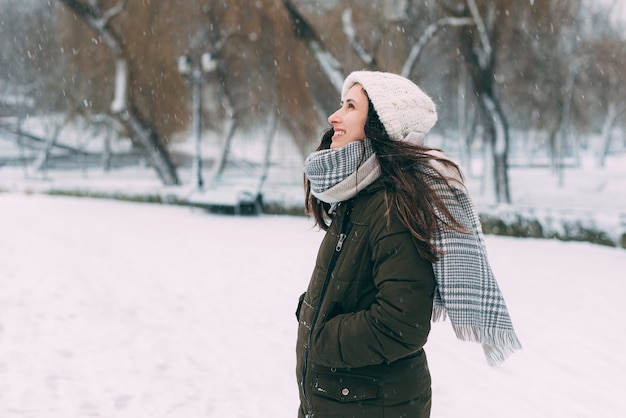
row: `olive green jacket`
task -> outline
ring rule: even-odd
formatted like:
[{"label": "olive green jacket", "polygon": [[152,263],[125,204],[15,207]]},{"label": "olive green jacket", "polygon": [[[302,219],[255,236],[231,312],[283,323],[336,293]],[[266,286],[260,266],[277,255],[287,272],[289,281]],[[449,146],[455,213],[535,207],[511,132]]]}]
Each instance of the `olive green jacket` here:
[{"label": "olive green jacket", "polygon": [[301,297],[296,314],[299,322],[297,345],[297,376],[300,387],[300,417],[368,417],[399,416],[428,417],[430,408],[430,377],[423,348],[429,334],[435,283],[432,264],[419,256],[410,233],[402,224],[393,209],[388,223],[386,213],[385,191],[379,179],[351,200],[340,205],[330,228],[322,242],[308,289]]}]

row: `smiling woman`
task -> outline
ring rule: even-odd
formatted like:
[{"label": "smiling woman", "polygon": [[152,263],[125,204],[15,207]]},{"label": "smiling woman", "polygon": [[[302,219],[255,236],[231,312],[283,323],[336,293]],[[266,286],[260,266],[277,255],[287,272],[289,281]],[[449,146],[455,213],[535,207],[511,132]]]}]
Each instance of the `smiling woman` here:
[{"label": "smiling woman", "polygon": [[301,295],[296,312],[299,324],[297,342],[297,375],[300,392],[299,418],[404,416],[428,418],[431,410],[431,377],[423,347],[429,335],[431,316],[438,320],[448,314],[459,338],[482,342],[489,364],[498,364],[520,346],[487,259],[478,217],[469,199],[458,166],[439,151],[423,145],[423,137],[437,121],[434,102],[409,79],[390,73],[358,71],[349,75],[343,84],[341,107],[327,119],[332,126],[323,136],[317,151],[309,155],[305,161],[307,211],[326,233],[321,245],[307,291]]},{"label": "smiling woman", "polygon": [[368,113],[368,99],[363,88],[360,84],[355,84],[347,93],[344,98],[339,109],[328,118],[329,123],[333,126],[333,131],[331,149],[335,149],[340,148],[351,142],[364,140],[366,136],[364,129]]}]

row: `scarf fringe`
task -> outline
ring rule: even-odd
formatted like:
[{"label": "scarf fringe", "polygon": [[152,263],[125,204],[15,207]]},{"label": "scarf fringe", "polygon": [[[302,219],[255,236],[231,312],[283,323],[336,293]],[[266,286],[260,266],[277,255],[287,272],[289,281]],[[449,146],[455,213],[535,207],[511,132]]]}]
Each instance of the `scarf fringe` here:
[{"label": "scarf fringe", "polygon": [[[512,329],[496,329],[480,327],[465,324],[463,325],[452,323],[452,327],[458,339],[463,341],[480,343],[489,366],[494,367],[502,363],[516,351],[522,350],[522,346],[514,330]],[[433,322],[445,321],[447,317],[446,308],[440,305],[434,305],[432,317]]]},{"label": "scarf fringe", "polygon": [[445,321],[447,317],[447,315],[445,307],[435,302],[434,307],[433,305],[432,321],[434,322]]}]

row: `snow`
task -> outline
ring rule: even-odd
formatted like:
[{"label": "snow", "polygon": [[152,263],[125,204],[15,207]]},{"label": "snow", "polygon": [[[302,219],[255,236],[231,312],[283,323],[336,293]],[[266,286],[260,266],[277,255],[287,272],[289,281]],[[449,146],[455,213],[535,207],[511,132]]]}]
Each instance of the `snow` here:
[{"label": "snow", "polygon": [[[306,218],[281,216],[229,217],[183,207],[12,193],[0,195],[0,418],[167,417],[295,417],[298,404],[294,347],[297,324],[294,315],[298,295],[305,290],[322,234]],[[602,417],[626,417],[626,398],[621,394],[626,385],[626,336],[624,332],[626,251],[592,244],[486,236],[490,258],[524,348],[499,367],[489,368],[478,345],[456,341],[448,322],[435,323],[426,349],[433,378],[433,417]]]},{"label": "snow", "polygon": [[[143,166],[117,167],[108,172],[91,166],[35,172],[29,167],[2,163],[34,151],[17,149],[12,138],[0,136],[0,221],[0,418],[167,417],[294,417],[298,404],[295,365],[296,301],[306,287],[322,235],[305,217],[272,216],[242,217],[221,216],[185,207],[39,195],[59,191],[93,196],[160,196],[164,199],[194,199],[193,174],[188,166],[179,169],[184,186],[163,187],[151,168]],[[462,417],[626,417],[626,400],[621,394],[626,384],[624,317],[626,309],[620,298],[625,294],[626,250],[582,243],[486,236],[490,258],[524,348],[499,367],[489,368],[478,345],[457,341],[448,323],[435,323],[426,349],[433,378],[433,418]],[[581,167],[565,169],[562,186],[548,167],[510,167],[513,206],[494,207],[477,174],[483,172],[479,162],[465,169],[468,187],[479,209],[512,216],[530,214],[557,230],[564,220],[578,220],[619,236],[626,232],[626,154],[620,149],[599,169],[591,152],[583,156]],[[265,201],[274,199],[291,204],[302,204],[301,163],[293,158],[294,152],[279,140],[275,145],[276,159],[285,163],[270,175],[263,191]],[[66,145],[97,152],[100,142],[94,133],[74,135],[71,127],[65,128],[61,140],[74,139]],[[236,147],[243,161],[263,154],[262,144],[257,147]],[[25,127],[43,136],[55,126],[26,120]],[[205,137],[203,155],[216,155],[219,143]],[[113,151],[125,152],[125,142],[113,139]],[[190,141],[178,145],[174,152],[189,153]]]}]

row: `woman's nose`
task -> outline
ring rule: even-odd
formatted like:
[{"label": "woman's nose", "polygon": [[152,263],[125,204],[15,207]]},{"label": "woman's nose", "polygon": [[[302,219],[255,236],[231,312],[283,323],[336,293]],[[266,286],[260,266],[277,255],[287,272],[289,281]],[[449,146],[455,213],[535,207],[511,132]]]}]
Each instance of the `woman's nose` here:
[{"label": "woman's nose", "polygon": [[338,112],[340,111],[338,110],[332,114],[328,117],[328,122],[332,125],[333,125],[339,121]]}]

